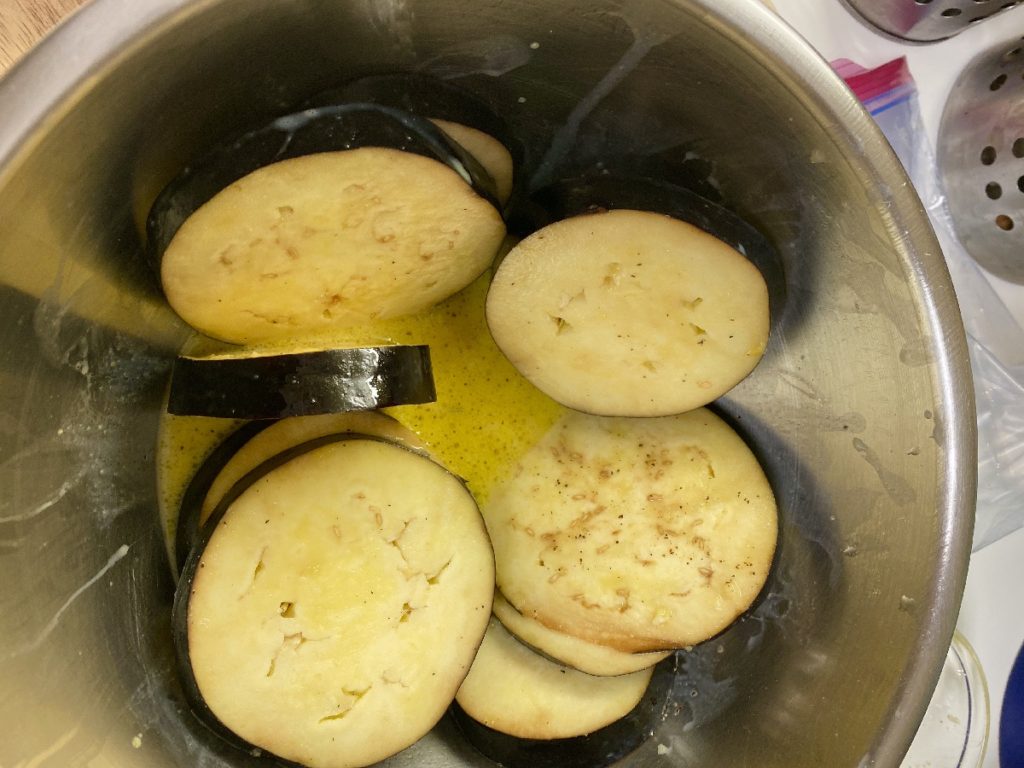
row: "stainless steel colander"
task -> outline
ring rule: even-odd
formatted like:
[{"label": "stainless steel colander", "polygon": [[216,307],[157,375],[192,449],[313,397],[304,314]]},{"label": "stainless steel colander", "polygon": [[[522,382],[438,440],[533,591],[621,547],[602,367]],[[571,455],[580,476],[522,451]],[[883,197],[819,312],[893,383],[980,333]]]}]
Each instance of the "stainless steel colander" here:
[{"label": "stainless steel colander", "polygon": [[939,133],[938,159],[952,217],[959,238],[972,257],[990,272],[1013,282],[1024,283],[1024,37],[1016,37],[975,57],[965,68],[954,85],[944,111]]},{"label": "stainless steel colander", "polygon": [[1003,11],[1019,5],[1023,0],[844,0],[848,5],[871,24],[894,36],[917,42],[930,42],[948,38]]}]

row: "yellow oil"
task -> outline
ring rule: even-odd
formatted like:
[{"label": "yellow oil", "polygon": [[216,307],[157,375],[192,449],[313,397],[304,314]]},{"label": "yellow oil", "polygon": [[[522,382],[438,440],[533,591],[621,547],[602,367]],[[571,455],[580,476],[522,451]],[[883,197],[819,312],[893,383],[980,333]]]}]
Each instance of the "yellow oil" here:
[{"label": "yellow oil", "polygon": [[173,416],[165,412],[159,425],[156,458],[158,500],[169,552],[173,553],[175,532],[182,497],[190,480],[203,461],[220,442],[244,422],[230,419]]},{"label": "yellow oil", "polygon": [[[491,340],[483,312],[490,276],[489,272],[452,298],[416,315],[342,329],[318,340],[310,347],[349,347],[388,344],[424,344],[429,345],[438,399],[431,404],[400,406],[385,410],[415,433],[428,445],[433,457],[464,479],[478,501],[484,503],[497,482],[510,471],[519,457],[541,437],[562,414],[563,408],[538,390],[517,372]],[[162,513],[171,548],[182,494],[193,473],[215,446],[241,423],[233,420],[164,416],[157,455]],[[190,354],[209,350],[208,345],[192,344]],[[285,352],[285,348],[261,347],[260,353]]]}]

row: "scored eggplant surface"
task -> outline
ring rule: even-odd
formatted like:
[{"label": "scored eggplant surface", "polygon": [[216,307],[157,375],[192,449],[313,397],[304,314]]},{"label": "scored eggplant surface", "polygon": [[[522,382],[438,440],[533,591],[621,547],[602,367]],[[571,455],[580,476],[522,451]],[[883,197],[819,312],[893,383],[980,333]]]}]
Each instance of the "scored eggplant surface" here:
[{"label": "scored eggplant surface", "polygon": [[493,591],[493,559],[486,532],[472,496],[455,476],[422,455],[378,439],[345,437],[323,438],[298,446],[250,473],[221,503],[186,564],[175,598],[174,632],[179,668],[194,712],[231,743],[314,768],[351,768],[372,764],[414,743],[441,718],[467,673],[487,626]]},{"label": "scored eggplant surface", "polygon": [[436,397],[427,346],[396,346],[326,350],[276,355],[214,356],[201,358],[177,357],[172,369],[168,408],[170,414],[247,419],[263,419],[376,409],[390,406],[431,402]]},{"label": "scored eggplant surface", "polygon": [[510,223],[510,230],[523,237],[552,223],[583,214],[622,209],[659,213],[690,224],[712,235],[741,253],[758,268],[767,285],[772,318],[781,315],[786,293],[784,268],[780,254],[768,239],[748,221],[716,200],[712,200],[686,187],[656,178],[614,172],[610,174],[571,177],[557,181],[534,192],[528,200],[521,201],[515,212],[515,220]]},{"label": "scored eggplant surface", "polygon": [[179,571],[198,540],[201,529],[225,495],[250,472],[265,462],[302,443],[329,435],[357,434],[394,442],[426,455],[426,447],[417,436],[394,419],[381,412],[371,411],[286,418],[278,421],[252,422],[243,426],[220,444],[201,465],[183,495],[176,531],[175,549]]},{"label": "scored eggplant surface", "polygon": [[476,193],[452,168],[425,156],[387,148],[368,147],[296,157],[260,168],[222,190],[184,221],[164,251],[159,270],[164,292],[173,309],[191,326],[214,338],[241,344],[314,336],[333,329],[416,313],[456,293],[478,277],[492,262],[505,236],[504,223],[496,207]]},{"label": "scored eggplant surface", "polygon": [[768,293],[760,271],[733,248],[697,227],[661,214],[623,209],[577,216],[549,225],[521,241],[504,257],[491,283],[486,306],[487,323],[497,345],[519,371],[547,395],[570,408],[607,416],[666,416],[705,405],[731,389],[755,367],[764,352],[769,332]]},{"label": "scored eggplant surface", "polygon": [[767,578],[776,543],[778,515],[772,490],[755,456],[730,426],[705,408],[677,416],[645,419],[609,418],[569,412],[518,462],[514,474],[493,493],[483,510],[495,552],[498,589],[518,611],[554,630],[626,652],[656,651],[693,645],[718,634],[752,604]]},{"label": "scored eggplant surface", "polygon": [[613,676],[624,675],[652,667],[672,652],[627,653],[550,629],[539,621],[519,613],[499,592],[494,597],[492,610],[505,629],[521,642],[559,663],[588,674],[599,676]]},{"label": "scored eggplant surface", "polygon": [[403,73],[389,73],[366,76],[318,94],[306,102],[313,108],[329,105],[362,102],[386,105],[428,118],[450,138],[476,159],[492,178],[497,200],[504,206],[512,195],[514,167],[522,166],[523,154],[522,145],[512,134],[507,125],[490,107],[473,94],[449,82],[425,74]]},{"label": "scored eggplant surface", "polygon": [[452,142],[425,117],[378,104],[356,103],[331,103],[282,116],[239,135],[222,141],[191,163],[162,190],[151,207],[147,220],[147,240],[151,260],[158,266],[167,247],[185,220],[223,189],[260,168],[288,159],[314,154],[347,150],[363,147],[381,147],[419,154],[446,164],[485,199],[497,201],[492,182],[471,154]]}]

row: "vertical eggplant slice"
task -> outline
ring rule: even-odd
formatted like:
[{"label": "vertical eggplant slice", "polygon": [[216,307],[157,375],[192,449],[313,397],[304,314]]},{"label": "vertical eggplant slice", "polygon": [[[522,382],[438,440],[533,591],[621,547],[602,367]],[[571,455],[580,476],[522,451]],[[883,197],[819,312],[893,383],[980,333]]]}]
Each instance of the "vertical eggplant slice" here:
[{"label": "vertical eggplant slice", "polygon": [[312,768],[353,768],[370,765],[413,744],[440,719],[464,679],[487,626],[493,591],[493,557],[474,499],[460,480],[424,456],[382,440],[331,435],[296,447],[252,470],[222,501],[187,562],[174,599],[174,641],[184,687],[197,716],[231,743]]},{"label": "vertical eggplant slice", "polygon": [[386,414],[374,411],[285,418],[278,421],[256,421],[242,426],[219,445],[202,464],[187,487],[182,499],[176,532],[175,549],[179,572],[184,566],[185,560],[198,541],[201,529],[224,496],[251,471],[270,459],[300,444],[329,435],[355,434],[388,440],[425,454],[425,446],[414,433]]},{"label": "vertical eggplant slice", "polygon": [[428,347],[424,346],[397,346],[325,350],[276,355],[222,355],[199,358],[179,356],[172,367],[168,409],[171,414],[246,419],[264,419],[377,409],[397,405],[433,402],[435,394]]},{"label": "vertical eggplant slice", "polygon": [[614,676],[625,675],[650,668],[672,654],[668,651],[641,653],[627,653],[594,643],[588,642],[568,634],[550,629],[540,622],[518,612],[501,594],[494,595],[493,611],[495,616],[509,633],[521,642],[550,658],[573,669],[595,676]]},{"label": "vertical eggplant slice", "polygon": [[514,183],[514,162],[511,154],[505,146],[490,135],[469,126],[456,122],[438,119],[431,120],[451,139],[472,155],[490,175],[494,182],[497,199],[503,205],[507,204],[512,194]]},{"label": "vertical eggplant slice", "polygon": [[483,510],[495,551],[498,589],[516,609],[551,629],[630,653],[691,646],[722,631],[753,603],[767,579],[776,544],[777,511],[773,492],[754,454],[730,426],[705,408],[677,416],[653,419],[607,418],[569,412],[518,462],[515,473],[492,494]]},{"label": "vertical eggplant slice", "polygon": [[542,228],[516,245],[503,259],[492,281],[486,303],[487,322],[495,342],[518,371],[550,397],[568,407],[590,413],[609,416],[665,416],[701,407],[728,391],[752,371],[763,355],[769,334],[768,290],[760,271],[734,248],[695,226],[659,213],[619,209],[571,217]]}]

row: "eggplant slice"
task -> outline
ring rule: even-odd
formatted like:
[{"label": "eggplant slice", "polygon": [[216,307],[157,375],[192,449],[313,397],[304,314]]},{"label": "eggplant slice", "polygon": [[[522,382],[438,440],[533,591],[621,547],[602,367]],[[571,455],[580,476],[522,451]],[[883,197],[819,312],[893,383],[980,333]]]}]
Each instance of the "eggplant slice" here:
[{"label": "eggplant slice", "polygon": [[571,635],[550,629],[540,622],[518,612],[500,593],[495,593],[492,610],[495,616],[509,633],[521,642],[559,663],[576,670],[595,676],[614,676],[625,675],[652,667],[670,655],[668,651],[645,653],[627,653],[594,643],[585,641]]},{"label": "eggplant slice", "polygon": [[221,190],[183,223],[163,253],[160,267],[163,290],[173,309],[190,325],[208,336],[237,344],[314,338],[337,329],[420,312],[457,292],[481,275],[491,264],[505,237],[505,225],[494,205],[475,193],[453,169],[431,158],[387,148],[367,147],[291,158],[261,168]]},{"label": "eggplant slice", "polygon": [[498,589],[518,611],[559,632],[630,653],[689,647],[721,632],[753,603],[767,579],[776,544],[777,510],[772,490],[754,454],[728,424],[705,408],[677,416],[646,419],[597,417],[569,412],[518,463],[512,477],[493,492],[483,511],[495,552]]},{"label": "eggplant slice", "polygon": [[171,414],[246,419],[264,419],[377,409],[397,405],[433,402],[435,395],[428,346],[396,346],[325,350],[275,355],[222,355],[199,358],[177,357],[172,369],[168,409]]},{"label": "eggplant slice", "polygon": [[518,738],[547,740],[571,738],[592,733],[625,716],[641,701],[652,676],[652,667],[617,677],[593,676],[561,665],[538,654],[512,636],[496,618],[492,618],[472,666],[456,697],[456,701],[466,714],[492,729]]},{"label": "eggplant slice", "polygon": [[416,742],[441,718],[467,673],[487,626],[493,591],[493,560],[488,538],[474,500],[460,480],[429,459],[396,445],[375,439],[333,435],[298,446],[254,469],[223,499],[187,562],[174,599],[174,637],[179,669],[191,707],[204,723],[234,745],[313,768],[354,768],[372,764]]},{"label": "eggplant slice", "polygon": [[221,142],[188,166],[163,189],[151,207],[147,220],[147,240],[152,263],[158,267],[166,249],[182,224],[197,210],[222,190],[258,169],[284,160],[314,154],[347,150],[362,147],[384,147],[418,154],[444,163],[486,200],[497,204],[493,182],[476,160],[427,119],[405,111],[378,104],[358,103],[330,103],[283,116]]},{"label": "eggplant slice", "polygon": [[767,288],[759,270],[739,252],[699,228],[664,215],[642,211],[615,210],[573,217],[545,227],[516,245],[503,259],[491,283],[486,306],[487,321],[494,340],[515,367],[538,388],[563,405],[589,413],[611,416],[665,416],[703,406],[731,389],[757,365],[766,347],[769,329]]},{"label": "eggplant slice", "polygon": [[176,527],[174,545],[175,559],[179,572],[198,540],[198,519],[204,502],[222,470],[243,446],[259,433],[275,423],[273,420],[251,422],[244,424],[229,435],[214,448],[199,467],[186,487],[181,499]]},{"label": "eggplant slice", "polygon": [[643,698],[626,716],[586,736],[563,739],[526,739],[510,736],[490,728],[470,717],[457,703],[452,706],[450,713],[456,725],[468,741],[480,752],[492,761],[507,768],[605,768],[641,748],[652,751],[650,740],[656,726],[664,717],[665,708],[670,705],[670,696],[675,676],[676,661],[672,656],[656,666]]},{"label": "eggplant slice", "polygon": [[517,167],[522,164],[524,156],[523,146],[498,112],[473,93],[448,81],[424,74],[406,72],[369,75],[349,82],[339,87],[325,91],[313,97],[306,104],[313,107],[351,102],[372,103],[387,106],[424,117],[458,123],[471,127],[494,138],[508,149]]},{"label": "eggplant slice", "polygon": [[434,123],[451,139],[472,155],[490,175],[494,183],[497,199],[503,206],[510,200],[514,185],[514,162],[511,154],[503,144],[491,136],[470,126],[448,120],[432,119]]},{"label": "eggplant slice", "polygon": [[199,539],[200,531],[224,496],[251,471],[270,459],[300,444],[329,435],[356,434],[387,440],[428,456],[426,447],[413,432],[391,417],[376,411],[285,418],[278,421],[256,421],[242,426],[218,446],[203,463],[189,484],[183,496],[176,530],[175,549],[179,572]]},{"label": "eggplant slice", "polygon": [[786,293],[786,283],[782,260],[777,250],[757,228],[728,207],[686,187],[653,178],[614,172],[610,174],[583,176],[563,179],[534,192],[528,200],[519,204],[509,230],[523,237],[554,222],[583,214],[622,209],[660,213],[691,224],[721,240],[745,256],[759,269],[768,287],[770,312],[773,318],[781,316]]}]

